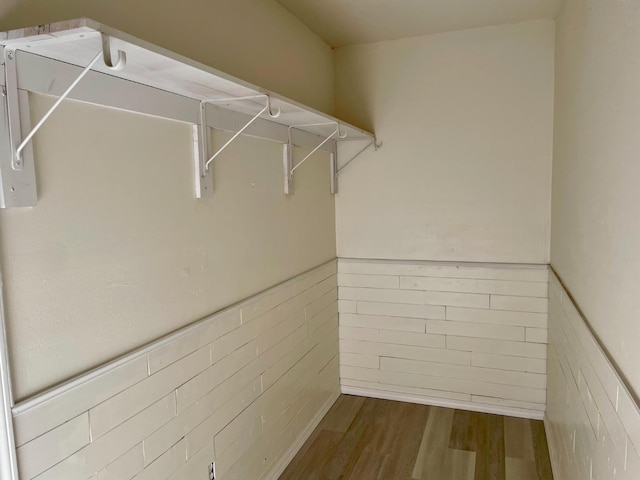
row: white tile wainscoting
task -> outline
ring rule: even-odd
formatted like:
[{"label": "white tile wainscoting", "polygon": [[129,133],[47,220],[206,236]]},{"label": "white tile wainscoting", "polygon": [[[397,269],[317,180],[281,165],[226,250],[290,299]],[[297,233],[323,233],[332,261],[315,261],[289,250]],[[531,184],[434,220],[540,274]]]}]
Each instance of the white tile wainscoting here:
[{"label": "white tile wainscoting", "polygon": [[547,316],[548,302],[548,266],[485,264],[339,259],[338,270],[340,325],[340,371],[342,392],[539,419],[543,417],[546,399]]},{"label": "white tile wainscoting", "polygon": [[338,323],[336,264],[334,260],[199,322],[140,350],[15,407],[14,420],[20,478],[44,480],[149,480],[154,479],[191,480],[208,478],[208,466],[216,459],[216,480],[276,479],[339,394]]},{"label": "white tile wainscoting", "polygon": [[549,301],[548,401],[545,422],[550,452],[555,478],[561,480],[636,480],[640,478],[640,412],[629,391],[604,352],[568,293],[554,273],[550,272]]}]

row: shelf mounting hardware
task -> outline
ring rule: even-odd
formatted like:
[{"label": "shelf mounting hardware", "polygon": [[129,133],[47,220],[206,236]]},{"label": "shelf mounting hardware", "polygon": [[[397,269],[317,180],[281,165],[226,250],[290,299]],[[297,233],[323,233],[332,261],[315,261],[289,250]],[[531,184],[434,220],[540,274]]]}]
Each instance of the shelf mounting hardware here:
[{"label": "shelf mounting hardware", "polygon": [[376,152],[382,145],[381,141],[379,143],[375,137],[374,139],[363,148],[340,167],[336,172],[336,176],[340,175],[343,170],[353,161],[373,145]]},{"label": "shelf mounting hardware", "polygon": [[[237,97],[232,97],[208,100],[202,100],[200,103],[199,116],[199,132],[193,134],[198,137],[197,141],[199,148],[194,157],[196,172],[196,198],[202,198],[211,194],[213,187],[212,174],[210,166],[213,161],[248,128],[259,118],[266,112],[272,118],[278,118],[281,113],[280,107],[275,113],[272,108],[270,96],[265,94]],[[223,145],[214,154],[209,157],[210,145],[210,140],[209,129],[206,118],[206,105],[224,103],[235,101],[257,100],[258,98],[266,101],[265,106],[256,114]]]},{"label": "shelf mounting hardware", "polygon": [[[54,112],[73,90],[78,84],[89,72],[99,59],[103,58],[105,65],[109,68],[115,70],[121,70],[126,65],[126,53],[120,50],[118,52],[118,60],[114,66],[111,58],[111,54],[109,36],[102,34],[102,51],[97,53],[76,79],[70,85],[40,120],[24,138],[16,149],[12,159],[12,168],[15,170],[22,170],[24,163],[22,156],[22,152],[25,147],[31,140],[36,133],[44,124]],[[7,59],[11,58],[15,63],[15,50],[8,50],[6,53]],[[17,85],[12,86],[17,90]]]},{"label": "shelf mounting hardware", "polygon": [[67,89],[56,101],[40,120],[25,137],[16,149],[12,162],[12,166],[14,170],[22,170],[24,164],[22,156],[22,152],[25,147],[37,132],[66,98],[82,79],[91,69],[98,60],[102,57],[102,53],[98,53],[84,69],[82,72]]},{"label": "shelf mounting hardware", "polygon": [[111,54],[110,37],[102,32],[101,37],[102,41],[103,57],[105,65],[109,68],[116,71],[122,70],[126,64],[126,52],[118,49],[118,61],[114,64],[112,60]]},{"label": "shelf mounting hardware", "polygon": [[[285,195],[289,195],[293,193],[293,178],[294,172],[316,152],[332,139],[337,136],[338,138],[343,139],[347,137],[347,132],[340,132],[340,124],[337,122],[330,122],[326,123],[319,123],[298,125],[288,126],[288,142],[285,146],[284,151],[284,164],[285,186],[284,191]],[[328,136],[298,163],[294,165],[292,156],[293,152],[292,143],[292,129],[303,127],[322,126],[325,125],[335,125],[335,130]],[[335,169],[335,152],[331,160],[333,166]],[[332,182],[332,194],[335,190]]]}]

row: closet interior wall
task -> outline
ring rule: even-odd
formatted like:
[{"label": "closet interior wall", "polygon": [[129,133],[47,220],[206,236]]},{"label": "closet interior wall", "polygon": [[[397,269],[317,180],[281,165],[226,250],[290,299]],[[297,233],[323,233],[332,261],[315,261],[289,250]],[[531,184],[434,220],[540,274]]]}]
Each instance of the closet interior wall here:
[{"label": "closet interior wall", "polygon": [[565,0],[557,19],[551,263],[557,276],[552,276],[550,297],[549,338],[550,343],[547,424],[551,454],[558,478],[571,480],[581,478],[612,478],[635,479],[640,477],[640,410],[638,406],[640,387],[640,308],[638,267],[640,256],[640,224],[637,213],[640,195],[637,185],[640,169],[637,154],[640,148],[637,126],[640,121],[640,103],[636,88],[640,79],[640,38],[638,34],[640,11],[637,3]]},{"label": "closet interior wall", "polygon": [[379,152],[366,152],[359,163],[341,176],[341,193],[336,198],[342,389],[384,397],[540,418],[544,410],[546,381],[547,275],[549,248],[554,59],[554,21],[535,21],[512,25],[482,28],[371,44],[342,47],[336,50],[336,113],[364,128],[373,128],[384,143]]},{"label": "closet interior wall", "polygon": [[[0,210],[0,245],[9,346],[16,406],[14,412],[21,478],[87,478],[100,472],[100,478],[155,478],[154,468],[178,478],[194,478],[193,468],[207,476],[207,466],[215,460],[220,478],[250,475],[235,464],[247,466],[255,476],[277,475],[278,468],[338,394],[337,333],[335,270],[335,239],[335,199],[329,192],[328,153],[318,152],[296,172],[296,194],[283,196],[282,144],[243,136],[215,160],[214,196],[199,202],[194,197],[191,125],[67,100],[33,139],[39,199],[36,208]],[[176,4],[77,2],[23,2],[3,3],[0,28],[6,30],[87,15],[143,38],[330,113],[333,105],[333,59],[331,49],[276,2],[205,2],[188,9]],[[265,301],[270,320],[220,322],[212,313],[243,302],[260,304],[265,295],[280,302]],[[226,336],[215,346],[179,340],[175,344],[163,336],[183,330],[204,317],[211,325],[210,341]],[[208,375],[205,387],[180,405],[176,391],[198,375]],[[35,94],[30,95],[32,124],[46,112],[55,99]],[[243,435],[232,434],[216,447],[214,438],[236,418]],[[143,455],[142,442],[163,426],[166,430],[151,456],[149,444]],[[231,134],[217,131],[211,135],[214,146],[226,142]],[[133,360],[132,366],[110,376],[114,358],[118,366]],[[293,155],[297,162],[310,151],[296,148]],[[285,293],[263,292],[279,284]],[[47,409],[53,397],[63,408]],[[255,26],[240,19],[263,18]],[[189,36],[175,25],[190,25]],[[25,430],[22,418],[35,418]],[[155,360],[149,352],[162,347]]]}]

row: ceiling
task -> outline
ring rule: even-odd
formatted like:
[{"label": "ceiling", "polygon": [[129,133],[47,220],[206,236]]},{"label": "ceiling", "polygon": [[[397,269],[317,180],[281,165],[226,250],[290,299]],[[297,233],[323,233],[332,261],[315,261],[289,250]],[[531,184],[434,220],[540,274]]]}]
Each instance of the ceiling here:
[{"label": "ceiling", "polygon": [[276,0],[297,17],[326,42],[333,47],[355,44],[374,42],[486,26],[554,18],[562,0]]}]

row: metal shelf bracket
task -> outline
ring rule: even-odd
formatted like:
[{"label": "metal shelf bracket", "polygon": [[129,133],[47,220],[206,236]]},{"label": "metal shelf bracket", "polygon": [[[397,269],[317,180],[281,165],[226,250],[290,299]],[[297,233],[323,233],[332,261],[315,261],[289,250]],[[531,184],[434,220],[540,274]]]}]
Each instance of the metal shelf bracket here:
[{"label": "metal shelf bracket", "polygon": [[[340,139],[347,138],[347,132],[340,132],[340,124],[337,122],[329,122],[323,123],[296,125],[288,126],[288,142],[285,146],[284,151],[284,178],[285,176],[284,191],[285,195],[289,195],[293,194],[293,182],[294,172],[314,154],[328,142],[336,136]],[[317,126],[323,126],[325,125],[335,125],[335,130],[328,136],[300,161],[294,165],[293,162],[293,152],[291,131],[295,128]],[[335,193],[337,186],[335,180],[337,176],[332,173],[335,171],[337,175],[337,155],[335,151],[331,154],[330,164],[332,172],[331,193]]]},{"label": "metal shelf bracket", "polygon": [[[233,97],[209,100],[202,100],[200,103],[198,132],[194,131],[194,158],[196,177],[195,190],[197,198],[203,198],[211,195],[213,188],[213,177],[210,164],[248,128],[266,112],[272,118],[278,118],[282,111],[279,109],[274,113],[272,109],[270,96],[266,94],[239,97]],[[226,103],[233,101],[253,100],[261,99],[266,100],[265,106],[256,114],[223,145],[214,153],[210,157],[210,133],[206,118],[206,106],[212,104]]]},{"label": "metal shelf bracket", "polygon": [[340,167],[336,172],[336,177],[340,175],[345,168],[358,157],[368,149],[372,146],[374,146],[374,151],[376,151],[382,146],[382,142],[378,142],[376,138],[375,138],[363,148]]},{"label": "metal shelf bracket", "polygon": [[[80,82],[91,70],[101,57],[107,67],[114,70],[121,70],[126,65],[126,53],[118,50],[118,61],[114,64],[111,59],[109,36],[102,35],[102,50],[93,57],[78,76],[60,96],[33,128],[30,127],[27,93],[18,89],[17,60],[18,46],[4,48],[5,85],[3,91],[5,106],[5,117],[0,119],[0,124],[4,123],[3,134],[8,137],[9,153],[10,161],[6,162],[5,152],[0,152],[0,208],[34,206],[37,201],[37,195],[33,154],[30,143],[35,135],[60,105]],[[27,135],[23,136],[22,132],[32,128]]]}]

